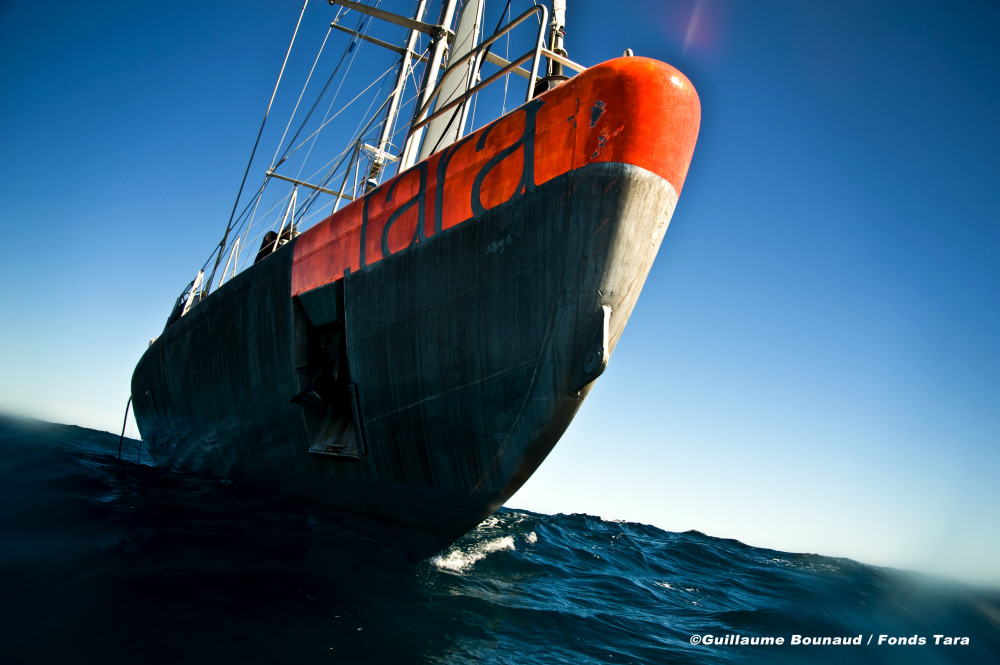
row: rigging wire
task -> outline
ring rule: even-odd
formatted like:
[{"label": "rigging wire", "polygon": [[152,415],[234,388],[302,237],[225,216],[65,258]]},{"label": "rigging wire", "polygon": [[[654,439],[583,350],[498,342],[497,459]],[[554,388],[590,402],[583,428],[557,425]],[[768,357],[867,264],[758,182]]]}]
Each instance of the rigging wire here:
[{"label": "rigging wire", "polygon": [[[391,100],[387,97],[376,111],[363,129],[356,130],[351,140],[348,144],[352,148],[349,150],[345,150],[337,166],[330,170],[326,178],[321,181],[321,186],[325,186],[335,177],[347,156],[347,155],[356,151],[355,147],[369,130],[384,108]],[[302,216],[308,210],[317,199],[318,191],[315,195],[311,195],[302,207]],[[348,173],[351,168],[349,164]],[[360,156],[358,160],[360,163]]]},{"label": "rigging wire", "polygon": [[[504,93],[501,112],[501,116],[506,113],[506,105],[510,76],[509,72],[504,78]],[[510,57],[509,53],[510,49],[510,38],[511,40],[510,31],[506,35],[506,44],[505,59],[509,61]],[[508,24],[510,20],[510,0],[508,2],[504,12],[507,16]]]},{"label": "rigging wire", "polygon": [[[355,36],[350,40],[330,76],[291,139],[285,145],[285,141],[295,116],[327,43],[332,27],[328,31],[324,39],[277,147],[271,163],[271,169],[276,169],[304,147],[309,146],[298,168],[299,176],[303,172],[317,143],[318,134],[349,107],[367,93],[381,81],[383,91],[387,74],[401,66],[402,62],[394,64],[350,101],[330,117],[331,112],[347,77],[356,59],[363,41],[360,37],[368,32],[372,23],[368,15],[359,19]],[[262,194],[271,177],[266,175],[263,182],[237,219],[235,215],[264,126],[275,99],[277,90],[286,66],[308,2],[305,0],[299,19],[272,95],[254,146],[239,192],[224,235],[218,249],[218,259],[206,284],[205,295],[225,252],[226,242],[233,230],[237,228],[243,231],[242,235],[241,248],[234,250],[236,254],[233,267],[234,275],[243,251],[249,245],[254,246],[253,242],[248,240],[250,230],[262,202]],[[336,165],[329,169],[321,182],[321,186],[326,186],[339,175],[346,159],[353,153],[357,154],[358,165],[350,164],[343,174],[346,178],[355,167],[360,167],[361,155],[359,145],[390,100],[386,99],[373,116],[368,115],[380,95],[377,95],[363,114],[348,146],[356,146],[346,148],[339,154],[314,171],[311,177],[316,177],[328,166],[336,161]],[[306,129],[320,102],[346,63],[341,80],[334,93],[322,122],[318,128],[300,142],[299,138]],[[292,219],[297,226],[322,213],[330,204],[323,205],[314,210],[321,192],[313,190],[307,197],[298,210],[292,213]],[[388,145],[393,146],[398,133],[407,128],[396,129],[402,114],[395,116],[390,131]],[[510,21],[511,0],[507,1],[506,6],[501,14],[495,31],[499,30],[505,20]],[[421,64],[420,59],[416,59],[404,74],[404,78],[415,80],[417,67]],[[263,213],[262,217],[266,217],[289,199],[287,195],[275,203],[268,212]],[[505,78],[503,101],[503,111],[505,113],[510,73]],[[472,122],[474,127],[478,95],[473,98]],[[455,112],[450,119],[445,134],[450,130],[458,116]],[[507,34],[507,53],[509,58],[510,42],[511,36]],[[203,270],[217,253],[213,252],[205,263]],[[404,105],[417,98],[419,94],[418,90]],[[376,0],[368,4],[377,7],[382,0]],[[394,166],[398,175],[399,166],[398,161]],[[441,136],[434,151],[440,148]],[[255,240],[263,234],[263,230],[257,233]],[[284,152],[277,159],[284,143]],[[366,125],[364,117],[370,117]],[[488,53],[492,45],[486,47]],[[337,19],[342,14],[338,11]]]},{"label": "rigging wire", "polygon": [[[326,186],[337,174],[345,159],[354,149],[354,145],[359,139],[362,134],[370,129],[372,123],[378,116],[389,101],[387,98],[371,118],[366,126],[360,131],[356,130],[351,140],[347,143],[347,147],[339,154],[331,159],[324,165],[314,171],[312,177],[320,172],[328,165],[334,162],[338,163],[327,173],[327,176],[321,181],[320,186]],[[246,228],[247,232],[243,242],[243,250],[248,246],[248,232],[253,220],[257,215],[256,211],[257,207],[261,201],[261,196],[269,178],[265,176],[265,179],[255,196],[254,209],[250,216]],[[307,197],[307,201],[300,207],[300,211],[297,215],[298,219],[299,226],[305,217],[306,212],[312,208],[319,194],[319,191],[314,191]],[[395,68],[395,65],[388,69],[347,104],[337,115],[342,112],[348,107],[356,101]],[[261,214],[261,217],[267,217],[287,202],[287,195],[278,200],[267,210]],[[261,230],[253,240],[255,241],[261,238],[266,230]],[[295,149],[297,150],[303,146],[312,137],[308,137]],[[248,204],[240,218],[244,218],[251,204]],[[337,116],[335,116],[327,121],[327,124]],[[367,117],[368,112],[361,117]],[[308,217],[313,217],[318,211]],[[250,246],[256,243],[250,242]]]},{"label": "rigging wire", "polygon": [[[272,159],[271,170],[277,167],[318,133],[318,130],[308,137],[298,146],[293,150],[289,151],[294,144],[295,146],[295,141],[307,124],[309,119],[318,106],[320,100],[324,97],[325,93],[338,74],[347,54],[355,50],[356,57],[356,51],[355,47],[358,43],[358,39],[354,38],[346,46],[337,65],[317,97],[311,109],[300,125],[295,135],[289,142],[282,159],[275,164],[277,157],[291,124],[295,114],[294,109],[283,135],[277,146],[275,155]],[[245,207],[238,220],[238,228],[242,229],[244,224],[247,232],[253,223],[256,213],[258,207],[261,202],[261,197],[270,179],[269,176],[265,176],[264,180],[255,194],[254,198]],[[304,95],[306,89],[315,69],[317,63],[321,56],[332,28],[330,27],[317,54],[311,70],[301,93],[295,107],[297,109]],[[361,93],[345,105],[334,117],[329,119],[324,125],[333,120],[338,115],[349,107],[361,96],[386,75],[384,74],[371,84]],[[362,17],[357,24],[359,33],[363,26],[367,32],[367,27],[366,23],[371,24],[367,17]],[[272,212],[288,198],[284,197],[274,204],[269,211],[263,214],[265,217]],[[344,10],[341,8],[335,18],[335,22],[341,16]],[[331,109],[340,89],[336,92],[330,105]],[[245,216],[252,206],[253,210],[248,218]],[[243,247],[246,247],[246,238],[244,238]],[[375,6],[382,0],[377,0]],[[345,70],[344,74],[345,78],[347,74]],[[344,84],[342,78],[341,86]],[[349,63],[348,70],[351,68]],[[221,251],[224,253],[224,247]],[[352,57],[351,62],[355,59]],[[258,135],[258,142],[260,137]],[[234,271],[236,267],[234,264]]]},{"label": "rigging wire", "polygon": [[[344,82],[364,44],[360,43],[357,48],[354,48],[352,57],[345,71],[340,84],[332,99],[324,116],[324,120],[320,127],[321,128],[325,127],[333,118],[328,117],[338,96],[343,86]],[[299,175],[308,161],[312,151],[316,144],[316,140],[314,139],[305,156],[299,169]],[[385,83],[384,78],[393,68],[392,67],[378,78],[364,90],[366,91],[372,88],[379,80],[383,80],[381,91],[384,87]],[[368,108],[362,116],[362,120],[358,123],[364,122],[364,120],[378,96],[376,95],[373,99]],[[365,27],[365,32],[362,34],[367,34],[367,31],[371,24],[370,20]],[[338,115],[344,110],[343,109],[335,114]],[[318,135],[318,130],[313,135]],[[361,96],[359,95],[354,98],[356,99]],[[374,5],[377,6],[378,2]]]},{"label": "rigging wire", "polygon": [[396,67],[393,65],[347,103],[335,114],[329,118],[293,149],[286,149],[286,154],[278,163],[275,167],[279,166],[296,152],[303,147],[330,123],[378,83],[389,73]]},{"label": "rigging wire", "polygon": [[[330,85],[336,77],[348,54],[354,52],[348,67],[348,72],[356,56],[356,48],[362,41],[361,36],[354,36],[346,47],[333,71],[304,119],[295,134],[289,142],[281,159],[273,168],[279,166],[290,156],[289,151],[296,141],[315,111]],[[359,18],[355,32],[367,35],[367,30],[370,23],[370,17],[364,15]],[[346,71],[340,85],[334,95],[333,100],[338,96],[347,73]],[[381,0],[377,0],[374,6],[377,7]],[[308,141],[312,135],[302,142]]]},{"label": "rigging wire", "polygon": [[[336,174],[346,157],[353,149],[353,145],[359,138],[359,132],[356,130],[346,148],[322,166],[315,170],[309,179],[319,173],[328,165],[338,160],[340,160],[336,167],[321,181],[320,186],[326,186],[329,182]],[[330,118],[319,128],[303,141],[289,156],[302,147],[322,129],[367,92],[396,67],[394,66],[388,69],[354,98],[350,101],[336,114]],[[307,202],[303,206],[303,211],[311,207],[314,197],[318,196],[319,192],[314,190],[307,198]],[[387,97],[375,115],[362,132],[367,131],[373,121],[389,101]],[[280,202],[263,214],[265,217],[275,210]],[[374,100],[364,115],[363,113],[361,123],[367,117],[372,105],[374,104]],[[266,185],[267,178],[264,179]]]},{"label": "rigging wire", "polygon": [[324,49],[328,39],[333,29],[331,24],[318,51],[315,59],[291,114],[283,134],[277,145],[274,155],[272,159],[270,168],[274,168],[279,152],[290,127],[307,88]]},{"label": "rigging wire", "polygon": [[218,248],[218,256],[206,285],[210,286],[222,257],[232,225],[235,213],[261,137],[281,80],[308,4],[309,0],[305,0],[282,65],[263,119],[242,180],[226,230]]}]

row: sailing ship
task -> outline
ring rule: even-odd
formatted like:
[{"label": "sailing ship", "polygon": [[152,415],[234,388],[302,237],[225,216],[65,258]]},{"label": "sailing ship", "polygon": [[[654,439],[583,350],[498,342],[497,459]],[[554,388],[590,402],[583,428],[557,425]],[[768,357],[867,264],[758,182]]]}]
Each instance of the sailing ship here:
[{"label": "sailing ship", "polygon": [[[281,172],[281,160],[266,169],[263,182],[291,188],[265,236],[251,236],[252,213],[231,218],[222,241],[176,303],[165,328],[139,360],[130,385],[134,417],[156,463],[233,479],[333,509],[352,528],[410,559],[420,560],[444,549],[504,504],[539,466],[566,429],[614,351],[664,236],[690,163],[700,123],[698,95],[682,73],[662,62],[630,54],[586,69],[570,60],[564,48],[565,0],[532,5],[516,18],[508,8],[495,32],[482,40],[484,10],[481,0],[442,0],[437,24],[424,22],[428,0],[419,0],[412,18],[350,0],[330,0],[334,33],[348,33],[351,50],[362,43],[393,51],[396,83],[335,168],[313,182]],[[521,77],[526,101],[476,129],[469,118],[487,87]],[[376,20],[406,31],[403,47],[375,37],[366,27]],[[517,30],[529,33],[525,54],[501,56],[499,46]],[[309,204],[326,201],[330,214],[310,226],[298,193],[307,191]],[[404,140],[397,140],[396,122],[408,102],[413,114]],[[406,84],[423,72],[415,97],[405,100]],[[261,207],[260,188],[245,211]]]}]

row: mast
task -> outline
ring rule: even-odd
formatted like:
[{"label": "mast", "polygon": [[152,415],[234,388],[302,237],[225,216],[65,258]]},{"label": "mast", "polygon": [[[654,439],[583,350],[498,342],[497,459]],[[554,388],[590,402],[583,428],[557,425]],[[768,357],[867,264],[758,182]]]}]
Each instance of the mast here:
[{"label": "mast", "polygon": [[[367,189],[374,187],[385,164],[394,160],[389,151],[393,127],[397,117],[408,72],[414,58],[426,59],[415,54],[416,42],[420,33],[430,34],[432,40],[410,126],[458,101],[474,83],[477,59],[469,57],[476,50],[484,12],[484,0],[465,0],[458,21],[457,29],[454,33],[448,28],[453,22],[458,0],[443,0],[438,24],[423,23],[427,0],[420,0],[414,18],[410,19],[351,0],[327,0],[332,4],[338,4],[411,29],[406,49],[397,49],[386,43],[359,35],[363,38],[400,52],[402,57],[380,137],[376,146],[362,146],[372,159]],[[431,153],[455,142],[462,134],[468,111],[466,103],[462,102],[450,113],[445,113],[410,132],[398,156],[397,172],[402,172]],[[566,0],[551,0],[552,16],[549,22],[549,42],[552,50],[544,49],[549,59],[545,78],[536,93],[557,86],[568,78],[563,72],[563,63],[567,61],[564,47]],[[468,70],[464,76],[450,75],[439,81],[442,64],[449,50],[450,44],[449,67],[458,67],[467,60]],[[439,86],[432,110],[428,108],[428,102]],[[510,64],[487,53],[486,60]],[[355,32],[342,28],[346,32]]]},{"label": "mast", "polygon": [[[567,0],[552,0],[552,15],[550,21],[550,31],[549,40],[550,50],[554,53],[565,58],[568,55],[564,47],[564,43]],[[549,58],[544,90],[558,86],[564,81],[568,79],[563,70],[563,64],[554,59]]]},{"label": "mast", "polygon": [[[433,41],[431,58],[425,69],[413,122],[421,120],[416,115],[426,104],[433,92],[440,68],[448,43],[447,35],[449,31],[447,27],[451,24],[456,6],[458,0],[444,0],[438,26],[439,30]],[[398,170],[401,172],[416,163],[417,149],[425,129],[421,128],[411,134],[408,139],[402,153]]]},{"label": "mast", "polygon": [[[376,179],[384,166],[389,160],[387,150],[392,134],[392,129],[396,119],[411,63],[415,54],[416,45],[421,31],[414,27],[411,31],[401,61],[384,124],[373,158],[373,162],[369,177],[370,181]],[[413,21],[422,22],[426,8],[427,0],[420,0]]]}]

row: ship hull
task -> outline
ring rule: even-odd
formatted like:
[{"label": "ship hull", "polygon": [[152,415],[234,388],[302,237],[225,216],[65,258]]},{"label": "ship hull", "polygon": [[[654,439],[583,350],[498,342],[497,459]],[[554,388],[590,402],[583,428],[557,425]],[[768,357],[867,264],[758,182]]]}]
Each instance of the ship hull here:
[{"label": "ship hull", "polygon": [[[140,361],[131,382],[135,417],[157,463],[240,480],[333,509],[360,530],[410,559],[421,559],[443,549],[502,505],[527,479],[556,444],[609,359],[639,295],[677,201],[677,189],[664,175],[634,164],[600,161],[581,165],[519,190],[498,205],[472,207],[472,216],[461,223],[414,232],[403,249],[393,251],[390,226],[406,224],[403,212],[383,215],[380,256],[366,258],[364,232],[372,228],[366,203],[361,214],[360,264],[316,275],[316,238],[301,236],[230,281],[165,330]],[[418,231],[434,213],[406,203]]]}]

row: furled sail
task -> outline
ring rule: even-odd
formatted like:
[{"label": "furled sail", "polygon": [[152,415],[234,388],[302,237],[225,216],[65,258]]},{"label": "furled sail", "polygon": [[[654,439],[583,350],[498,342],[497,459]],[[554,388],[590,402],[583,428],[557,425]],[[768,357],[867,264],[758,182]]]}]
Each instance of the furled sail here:
[{"label": "furled sail", "polygon": [[[456,66],[465,68],[464,71],[454,72],[442,81],[434,106],[435,111],[445,106],[461,96],[470,85],[470,80],[474,75],[475,59],[469,56],[477,46],[483,18],[484,4],[483,0],[468,0],[463,7],[460,14],[454,43],[451,50],[453,55],[449,58],[449,69]],[[433,120],[427,125],[426,134],[418,155],[417,161],[423,160],[431,154],[455,142],[460,138],[466,115],[466,104],[459,104],[452,113],[447,113]]]}]

